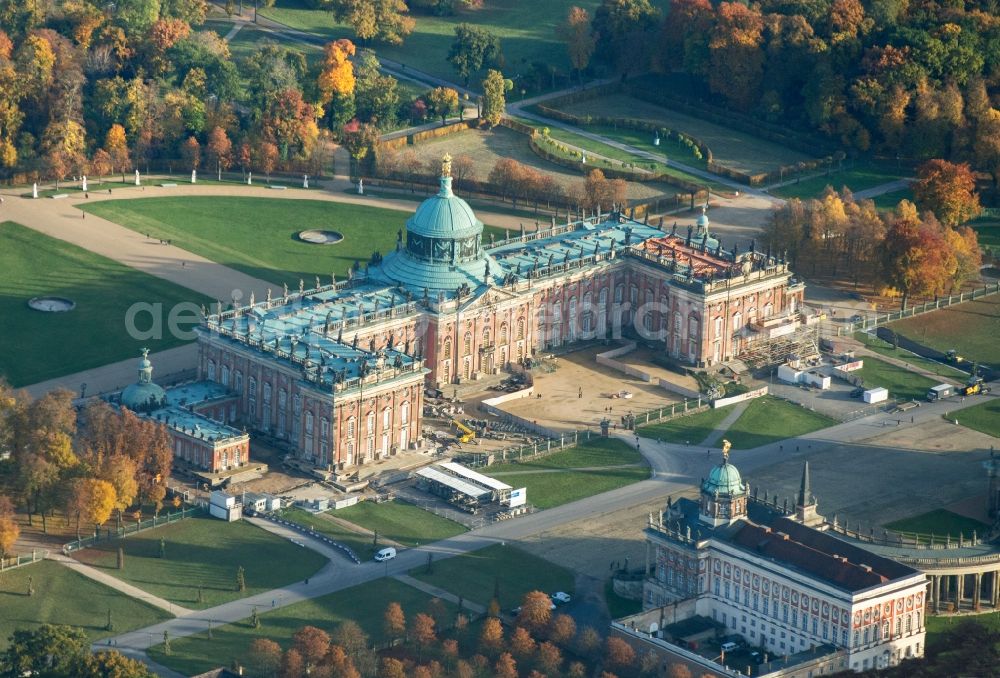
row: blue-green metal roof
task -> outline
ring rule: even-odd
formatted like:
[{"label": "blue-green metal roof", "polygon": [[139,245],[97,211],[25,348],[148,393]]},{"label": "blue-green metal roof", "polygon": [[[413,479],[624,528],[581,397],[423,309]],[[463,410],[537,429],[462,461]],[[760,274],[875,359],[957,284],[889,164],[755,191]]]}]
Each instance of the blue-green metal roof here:
[{"label": "blue-green metal roof", "polygon": [[717,492],[721,495],[737,495],[745,492],[745,485],[744,487],[738,468],[724,460],[721,464],[713,468],[702,486],[702,490],[710,494]]},{"label": "blue-green metal roof", "polygon": [[407,231],[420,236],[438,238],[463,238],[477,235],[482,233],[484,225],[476,216],[466,201],[454,195],[451,188],[452,177],[441,177],[441,188],[438,193],[421,203],[416,212],[406,223]]}]

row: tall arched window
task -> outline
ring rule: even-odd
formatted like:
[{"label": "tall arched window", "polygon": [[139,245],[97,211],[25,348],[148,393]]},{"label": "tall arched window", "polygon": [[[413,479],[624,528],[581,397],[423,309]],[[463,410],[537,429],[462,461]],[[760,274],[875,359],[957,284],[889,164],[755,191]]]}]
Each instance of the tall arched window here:
[{"label": "tall arched window", "polygon": [[230,373],[228,366],[222,364],[221,371],[221,379],[220,381],[222,385],[228,387],[229,383],[229,379]]},{"label": "tall arched window", "polygon": [[409,423],[409,414],[410,406],[408,402],[405,402],[400,405],[400,418],[401,424],[405,425]]},{"label": "tall arched window", "polygon": [[367,415],[366,430],[368,435],[374,435],[376,421],[375,412],[371,412]]},{"label": "tall arched window", "polygon": [[504,345],[508,343],[509,337],[508,326],[506,322],[501,324],[499,331],[499,344]]},{"label": "tall arched window", "polygon": [[467,331],[464,336],[463,343],[463,355],[470,355],[472,352],[472,333]]},{"label": "tall arched window", "polygon": [[518,340],[523,340],[525,337],[525,322],[523,318],[519,318],[517,321],[517,336],[516,334]]},{"label": "tall arched window", "polygon": [[452,354],[452,346],[451,337],[444,339],[443,346],[443,358],[446,359],[450,358]]},{"label": "tall arched window", "polygon": [[482,334],[482,346],[490,346],[491,334],[489,329],[485,329]]},{"label": "tall arched window", "polygon": [[347,438],[354,438],[356,435],[356,418],[352,416],[348,419],[347,424]]},{"label": "tall arched window", "polygon": [[210,381],[215,381],[216,377],[216,366],[214,360],[209,360],[207,364],[207,379]]},{"label": "tall arched window", "polygon": [[388,428],[391,424],[391,408],[387,407],[382,410],[382,424],[383,428]]},{"label": "tall arched window", "polygon": [[234,372],[234,390],[238,393],[242,393],[243,383],[243,376],[241,371],[238,370]]}]

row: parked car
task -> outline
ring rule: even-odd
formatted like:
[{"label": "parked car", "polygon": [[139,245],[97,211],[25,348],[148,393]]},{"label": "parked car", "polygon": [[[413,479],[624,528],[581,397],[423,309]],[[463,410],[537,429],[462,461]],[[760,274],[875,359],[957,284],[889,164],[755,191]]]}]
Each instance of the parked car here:
[{"label": "parked car", "polygon": [[551,600],[557,604],[566,604],[571,602],[571,598],[570,594],[561,591],[551,594]]}]

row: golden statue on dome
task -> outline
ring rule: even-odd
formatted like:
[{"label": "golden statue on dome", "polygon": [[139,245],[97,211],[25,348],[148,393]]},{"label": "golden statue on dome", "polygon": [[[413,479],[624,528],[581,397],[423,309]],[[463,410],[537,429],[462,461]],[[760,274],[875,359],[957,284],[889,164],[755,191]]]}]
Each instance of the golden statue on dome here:
[{"label": "golden statue on dome", "polygon": [[724,463],[728,463],[729,457],[729,452],[732,445],[730,441],[724,439],[723,441],[722,454]]},{"label": "golden statue on dome", "polygon": [[441,174],[442,177],[451,177],[452,159],[450,154],[447,153],[442,157]]}]

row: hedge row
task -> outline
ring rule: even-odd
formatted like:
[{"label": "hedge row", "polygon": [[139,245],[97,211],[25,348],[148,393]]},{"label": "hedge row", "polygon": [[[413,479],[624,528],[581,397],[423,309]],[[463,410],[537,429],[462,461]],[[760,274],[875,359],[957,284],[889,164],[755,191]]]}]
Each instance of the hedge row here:
[{"label": "hedge row", "polygon": [[478,126],[478,118],[471,119],[432,128],[422,131],[381,141],[379,145],[385,149],[395,150],[427,140],[436,138],[467,130]]}]

